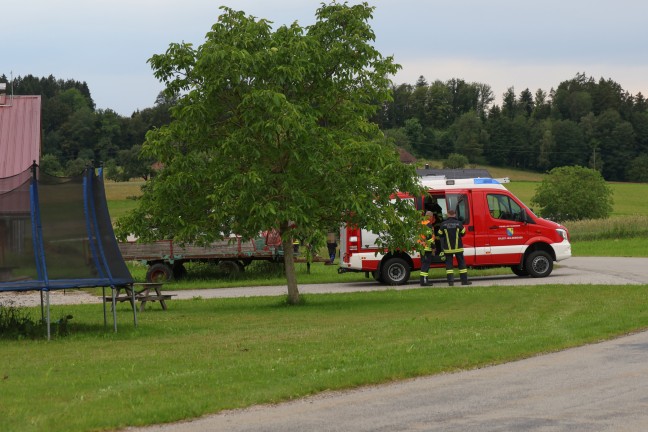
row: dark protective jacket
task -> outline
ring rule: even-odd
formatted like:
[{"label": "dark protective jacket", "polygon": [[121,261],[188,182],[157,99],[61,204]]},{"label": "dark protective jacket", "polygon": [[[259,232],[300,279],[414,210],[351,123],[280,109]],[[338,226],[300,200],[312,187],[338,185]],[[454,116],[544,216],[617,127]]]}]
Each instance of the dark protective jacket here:
[{"label": "dark protective jacket", "polygon": [[466,230],[462,223],[454,217],[449,217],[440,224],[437,233],[441,240],[443,251],[447,253],[455,253],[464,252],[462,238],[465,234]]}]

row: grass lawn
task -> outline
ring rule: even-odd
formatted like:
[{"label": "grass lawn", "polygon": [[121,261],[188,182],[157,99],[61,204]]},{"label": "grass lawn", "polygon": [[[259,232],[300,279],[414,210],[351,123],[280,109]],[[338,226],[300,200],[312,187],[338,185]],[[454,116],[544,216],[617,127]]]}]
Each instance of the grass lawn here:
[{"label": "grass lawn", "polygon": [[3,340],[0,344],[0,408],[0,431],[88,431],[167,422],[233,408],[293,399],[330,389],[341,389],[495,364],[601,340],[648,327],[648,292],[645,286],[544,286],[423,289],[361,293],[307,295],[305,306],[287,307],[283,297],[269,297],[173,301],[166,312],[154,306],[139,315],[139,327],[134,329],[129,308],[124,304],[118,306],[119,333],[104,329],[100,305],[52,306],[52,318],[70,314],[70,335],[49,341]]}]

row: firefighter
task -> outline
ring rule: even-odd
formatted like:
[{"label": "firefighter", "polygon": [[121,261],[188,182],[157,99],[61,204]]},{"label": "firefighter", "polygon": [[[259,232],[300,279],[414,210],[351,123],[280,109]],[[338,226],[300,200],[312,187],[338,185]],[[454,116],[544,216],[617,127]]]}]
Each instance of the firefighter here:
[{"label": "firefighter", "polygon": [[419,243],[422,247],[420,277],[420,286],[432,286],[433,284],[428,279],[430,267],[434,253],[435,243],[434,224],[436,219],[434,213],[428,210],[425,214],[426,218],[422,221],[423,229]]},{"label": "firefighter", "polygon": [[467,270],[464,257],[464,252],[462,238],[465,234],[466,230],[462,223],[456,217],[456,210],[449,209],[447,215],[448,217],[439,226],[437,233],[441,240],[443,251],[445,255],[446,273],[447,279],[449,286],[454,286],[454,280],[453,257],[456,256],[459,270],[459,274],[462,285],[469,285],[472,283],[468,279],[467,274]]}]

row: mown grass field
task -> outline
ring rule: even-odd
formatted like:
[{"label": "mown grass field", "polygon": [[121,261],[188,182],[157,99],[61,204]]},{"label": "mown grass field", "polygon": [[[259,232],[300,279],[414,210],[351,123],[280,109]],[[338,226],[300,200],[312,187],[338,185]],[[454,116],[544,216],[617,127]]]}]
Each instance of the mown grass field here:
[{"label": "mown grass field", "polygon": [[[155,304],[139,315],[139,326],[134,329],[127,304],[118,305],[119,332],[103,328],[101,305],[52,306],[53,318],[71,314],[69,336],[45,340],[2,340],[0,344],[0,431],[76,432],[106,430],[128,426],[168,422],[233,408],[293,399],[327,390],[341,389],[491,365],[589,343],[648,328],[648,291],[645,286],[570,286],[546,285],[527,287],[477,287],[308,295],[304,306],[287,307],[282,297],[174,300],[164,312]],[[29,311],[38,317],[39,307]]]}]

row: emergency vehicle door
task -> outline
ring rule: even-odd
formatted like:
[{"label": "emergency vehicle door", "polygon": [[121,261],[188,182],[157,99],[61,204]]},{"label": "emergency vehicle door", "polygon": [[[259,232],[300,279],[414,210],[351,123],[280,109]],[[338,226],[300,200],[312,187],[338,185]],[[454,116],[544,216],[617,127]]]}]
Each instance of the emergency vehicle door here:
[{"label": "emergency vehicle door", "polygon": [[524,251],[526,242],[528,238],[528,227],[525,209],[508,194],[490,193],[486,195],[489,212],[489,217],[487,223],[490,251],[491,253],[485,256],[485,260],[479,260],[483,263],[488,264],[507,264],[519,262],[521,255]]}]

